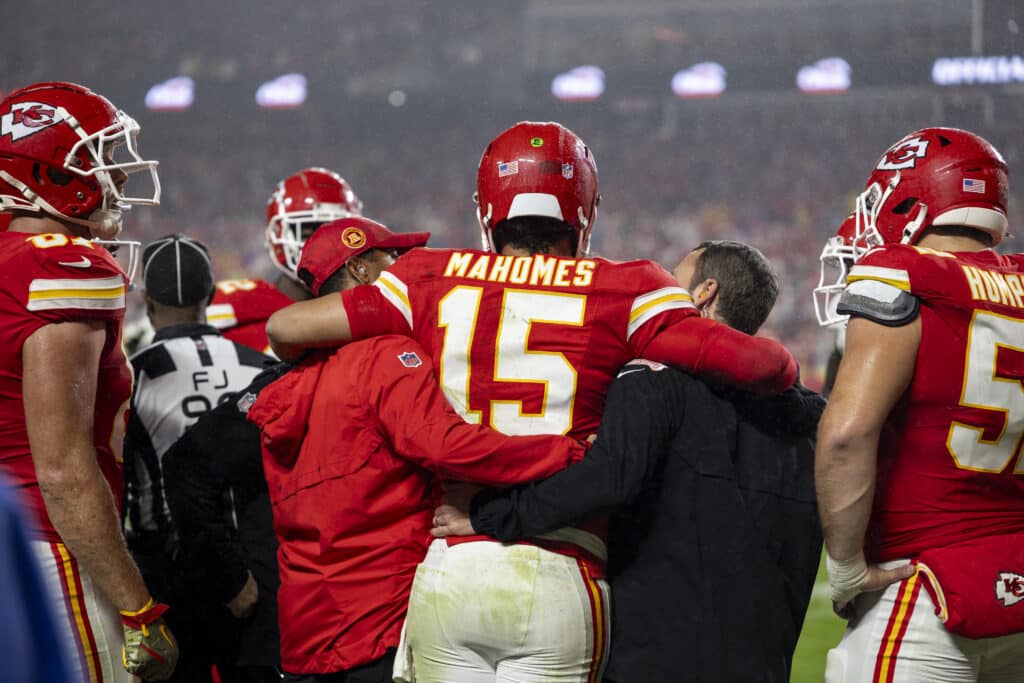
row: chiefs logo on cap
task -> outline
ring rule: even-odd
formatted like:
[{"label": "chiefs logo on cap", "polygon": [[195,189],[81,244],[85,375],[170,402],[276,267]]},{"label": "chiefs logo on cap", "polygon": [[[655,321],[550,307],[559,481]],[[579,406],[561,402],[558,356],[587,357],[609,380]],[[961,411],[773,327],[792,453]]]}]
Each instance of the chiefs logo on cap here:
[{"label": "chiefs logo on cap", "polygon": [[341,239],[344,244],[351,249],[355,249],[363,246],[366,242],[366,235],[361,229],[354,227],[349,227],[342,232]]}]

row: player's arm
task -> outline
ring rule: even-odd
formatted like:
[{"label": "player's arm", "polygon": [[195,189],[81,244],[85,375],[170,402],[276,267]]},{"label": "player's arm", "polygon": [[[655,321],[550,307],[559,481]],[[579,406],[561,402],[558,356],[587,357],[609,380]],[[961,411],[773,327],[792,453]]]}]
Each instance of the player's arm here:
[{"label": "player's arm", "polygon": [[[388,337],[373,347],[372,371],[367,373],[365,386],[369,402],[398,453],[422,466],[433,470],[443,477],[475,482],[487,485],[506,485],[535,480],[549,475],[582,458],[587,447],[575,439],[555,435],[509,436],[484,426],[465,422],[450,406],[434,376],[432,363],[421,347],[410,340],[396,344],[396,338]],[[414,352],[420,365],[406,368],[397,357],[408,350]]]},{"label": "player's arm", "polygon": [[[659,465],[682,422],[685,408],[685,383],[693,380],[671,369],[656,371],[640,366],[627,365],[619,377],[611,385],[597,438],[585,459],[542,481],[505,490],[485,490],[474,498],[471,511],[472,528],[504,542],[545,532],[575,523],[587,517],[608,512],[633,500],[646,484],[654,480]],[[444,535],[446,514],[454,511],[443,508],[438,511],[437,535]]]},{"label": "player's arm", "polygon": [[297,303],[280,310],[271,317],[266,328],[273,349],[282,360],[294,361],[307,349],[339,346],[349,342],[387,334],[412,335],[412,312],[408,295],[408,287],[399,276],[401,261],[382,273],[376,284],[358,286],[335,295],[328,295],[314,300]]},{"label": "player's arm", "polygon": [[747,335],[716,321],[691,315],[681,318],[644,340],[642,335],[634,335],[640,343],[634,343],[637,356],[673,365],[710,380],[760,393],[779,393],[792,385],[797,377],[797,362],[782,344],[767,338]]},{"label": "player's arm", "polygon": [[37,329],[24,343],[22,355],[24,373],[23,392],[25,418],[35,470],[48,515],[65,544],[99,588],[120,611],[138,611],[150,601],[150,595],[125,545],[113,496],[99,467],[93,442],[93,425],[100,357],[107,337],[107,322],[96,320],[47,324]]},{"label": "player's arm", "polygon": [[294,303],[274,313],[267,321],[266,330],[273,351],[282,361],[296,361],[307,349],[340,346],[352,341],[348,315],[339,296],[331,295]]},{"label": "player's arm", "polygon": [[875,488],[878,443],[885,420],[912,380],[921,333],[920,317],[915,314],[913,320],[893,326],[861,317],[852,317],[849,323],[845,350],[830,399],[820,424],[815,459],[816,490],[820,515],[830,566],[834,601],[840,609],[859,592],[877,589],[907,575],[905,570],[888,573],[865,566],[863,551],[864,538],[871,512]]}]

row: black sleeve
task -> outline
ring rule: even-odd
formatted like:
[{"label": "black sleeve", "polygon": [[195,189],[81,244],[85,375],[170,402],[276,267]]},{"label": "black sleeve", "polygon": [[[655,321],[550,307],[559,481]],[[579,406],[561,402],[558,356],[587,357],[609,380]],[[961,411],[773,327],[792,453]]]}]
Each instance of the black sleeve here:
[{"label": "black sleeve", "polygon": [[245,413],[238,410],[241,392],[205,415],[170,448],[163,459],[167,500],[179,534],[181,568],[189,575],[198,579],[203,593],[220,603],[226,603],[240,591],[247,578],[247,564],[233,524],[229,481],[225,480],[224,472],[231,467],[226,458],[259,458],[260,436],[258,428],[247,421]]},{"label": "black sleeve", "polygon": [[684,402],[684,375],[675,369],[653,370],[645,366],[627,365],[611,385],[597,440],[583,460],[542,481],[509,489],[481,491],[474,499],[471,512],[473,526],[479,532],[505,542],[549,531],[613,509],[632,500],[655,472],[672,438],[682,423]]},{"label": "black sleeve", "polygon": [[142,503],[140,492],[144,485],[143,474],[149,480],[152,498],[151,503],[154,522],[161,533],[170,534],[164,513],[161,462],[156,453],[150,437],[136,412],[133,397],[126,428],[122,451],[124,479],[124,486],[122,504],[122,526],[131,530],[129,537],[129,544],[142,533],[141,526]]},{"label": "black sleeve", "polygon": [[826,403],[824,397],[798,382],[779,395],[757,395],[724,387],[713,387],[714,391],[732,402],[742,419],[751,423],[767,433],[775,436],[789,438],[805,438],[814,437]]}]

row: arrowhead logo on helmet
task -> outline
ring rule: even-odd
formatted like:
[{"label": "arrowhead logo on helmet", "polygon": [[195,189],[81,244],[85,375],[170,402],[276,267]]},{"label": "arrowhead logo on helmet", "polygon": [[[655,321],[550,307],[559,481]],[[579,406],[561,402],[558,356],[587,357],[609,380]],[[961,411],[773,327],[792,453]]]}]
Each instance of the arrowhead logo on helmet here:
[{"label": "arrowhead logo on helmet", "polygon": [[902,141],[890,148],[880,160],[876,168],[880,170],[897,170],[915,167],[918,158],[926,157],[929,142],[918,137],[913,137]]},{"label": "arrowhead logo on helmet", "polygon": [[12,105],[11,111],[0,116],[0,136],[10,136],[13,142],[29,136],[67,119],[67,111],[62,108],[38,102],[29,101],[16,103]]}]

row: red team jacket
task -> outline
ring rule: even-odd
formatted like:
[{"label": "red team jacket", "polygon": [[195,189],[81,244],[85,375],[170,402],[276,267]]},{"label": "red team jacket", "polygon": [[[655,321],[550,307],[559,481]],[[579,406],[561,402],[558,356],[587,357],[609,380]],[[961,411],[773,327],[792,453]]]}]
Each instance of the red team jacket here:
[{"label": "red team jacket", "polygon": [[271,284],[263,280],[239,279],[241,280],[225,280],[217,283],[213,300],[207,310],[207,322],[218,329],[228,339],[263,353],[272,353],[265,329],[267,319],[278,310],[295,302]]},{"label": "red team jacket", "polygon": [[435,379],[431,359],[417,342],[404,337],[387,336],[348,345],[330,354],[319,353],[262,390],[248,417],[263,430],[264,466],[273,508],[281,581],[279,594],[282,666],[289,673],[326,673],[346,670],[373,661],[398,644],[415,569],[426,554],[433,511],[431,484],[434,476],[498,485],[543,478],[582,458],[585,447],[575,440],[552,436],[511,438],[480,426],[467,424],[450,408]]},{"label": "red team jacket", "polygon": [[596,432],[609,384],[626,362],[638,357],[665,362],[731,383],[765,391],[781,391],[792,384],[797,374],[794,360],[780,344],[764,338],[751,338],[713,321],[700,318],[690,296],[664,269],[651,261],[615,262],[599,258],[572,258],[543,255],[512,257],[482,251],[418,248],[406,253],[371,286],[358,287],[341,293],[354,339],[392,332],[412,336],[428,350],[438,368],[440,382],[450,403],[469,422],[485,424],[507,434],[568,434],[581,439]]},{"label": "red team jacket", "polygon": [[[983,620],[999,632],[1001,619],[1012,615],[995,598],[1007,590],[999,574],[1024,563],[1024,465],[1021,459],[1024,410],[1024,255],[1000,255],[992,251],[950,253],[894,244],[868,253],[850,271],[847,292],[880,298],[898,290],[909,291],[920,300],[921,337],[912,383],[888,418],[879,444],[876,492],[865,548],[869,562],[925,557],[949,596],[967,596],[959,608],[972,610],[990,603],[991,611]],[[1024,597],[1024,576],[1008,583],[1012,605]],[[1017,629],[1024,628],[1023,614],[1016,617]]]},{"label": "red team jacket", "polygon": [[53,542],[61,541],[47,515],[36,477],[26,429],[22,390],[22,345],[42,325],[71,321],[100,320],[107,322],[107,340],[100,359],[93,436],[99,466],[119,506],[122,496],[121,450],[132,383],[131,371],[121,346],[121,330],[125,304],[126,279],[122,270],[106,250],[84,239],[57,234],[36,235],[4,231],[0,236],[0,328],[7,339],[0,347],[0,468],[32,512],[35,536]]}]

